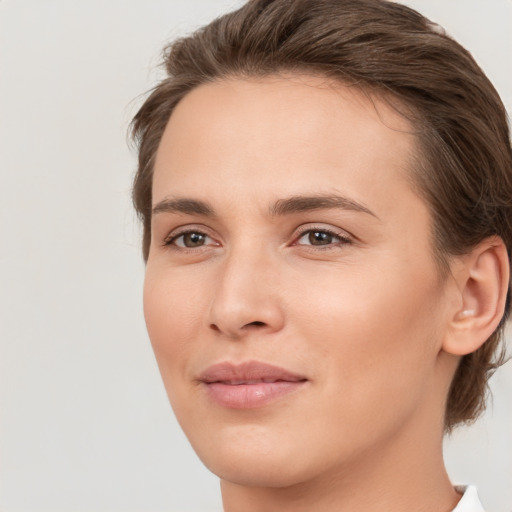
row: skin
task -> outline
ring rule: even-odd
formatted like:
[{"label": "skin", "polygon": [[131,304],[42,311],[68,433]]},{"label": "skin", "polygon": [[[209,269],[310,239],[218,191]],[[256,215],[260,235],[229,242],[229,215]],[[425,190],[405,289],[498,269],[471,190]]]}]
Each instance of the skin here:
[{"label": "skin", "polygon": [[[442,458],[444,400],[459,358],[442,350],[455,309],[462,307],[460,288],[454,279],[440,277],[431,246],[431,218],[426,204],[412,189],[408,173],[417,142],[409,124],[377,97],[371,99],[356,89],[309,76],[277,76],[260,79],[232,79],[197,87],[179,103],[168,123],[157,154],[154,171],[152,237],[144,290],[144,307],[147,326],[168,396],[183,429],[204,464],[220,477],[225,511],[256,511],[452,511],[459,499],[446,474]],[[258,360],[307,376],[303,387],[262,407],[246,410],[223,408],[211,400],[196,378],[207,366],[224,361],[238,362]],[[335,196],[345,197],[344,206],[274,213],[276,202],[298,196]],[[185,198],[206,203],[213,213],[178,207],[169,201]],[[183,236],[183,230],[196,233],[196,244],[190,247],[191,235]],[[311,232],[320,232],[321,245]]]}]

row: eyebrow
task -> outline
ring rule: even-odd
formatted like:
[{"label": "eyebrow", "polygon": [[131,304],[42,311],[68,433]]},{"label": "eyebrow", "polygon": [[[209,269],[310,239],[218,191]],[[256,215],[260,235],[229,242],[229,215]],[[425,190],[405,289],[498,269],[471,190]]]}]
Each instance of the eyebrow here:
[{"label": "eyebrow", "polygon": [[153,215],[160,213],[179,213],[193,215],[197,215],[209,217],[214,217],[215,215],[213,208],[205,202],[189,198],[166,198],[155,205],[152,210]]},{"label": "eyebrow", "polygon": [[[352,199],[342,196],[334,194],[322,195],[317,195],[307,196],[299,195],[277,200],[269,209],[270,217],[283,216],[298,213],[326,209],[340,209],[364,213],[372,216],[378,219],[378,216],[363,204]],[[154,206],[152,210],[153,215],[161,213],[178,213],[211,217],[216,217],[214,209],[206,202],[190,198],[165,198]]]},{"label": "eyebrow", "polygon": [[296,213],[325,209],[340,209],[366,213],[378,219],[377,215],[361,203],[346,197],[334,194],[324,195],[303,196],[301,195],[279,200],[269,209],[272,216],[279,216]]}]

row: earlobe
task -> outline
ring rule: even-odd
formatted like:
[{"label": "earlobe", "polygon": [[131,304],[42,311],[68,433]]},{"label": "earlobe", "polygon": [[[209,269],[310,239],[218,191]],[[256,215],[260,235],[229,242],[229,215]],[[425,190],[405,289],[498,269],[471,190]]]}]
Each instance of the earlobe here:
[{"label": "earlobe", "polygon": [[460,258],[462,271],[456,276],[460,293],[460,306],[451,316],[449,328],[444,339],[443,348],[448,353],[461,356],[476,351],[495,331],[503,317],[509,283],[509,261],[506,248],[500,237],[493,237],[485,240],[473,248],[470,253]]},{"label": "earlobe", "polygon": [[461,320],[467,318],[471,318],[475,316],[476,312],[474,309],[466,309],[457,313],[456,318]]}]

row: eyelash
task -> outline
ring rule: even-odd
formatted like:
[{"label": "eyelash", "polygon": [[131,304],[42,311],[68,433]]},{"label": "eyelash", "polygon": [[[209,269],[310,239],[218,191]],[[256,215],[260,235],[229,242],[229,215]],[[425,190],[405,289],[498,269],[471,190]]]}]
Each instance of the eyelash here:
[{"label": "eyelash", "polygon": [[182,251],[192,251],[203,248],[205,246],[199,246],[195,248],[183,246],[179,246],[175,243],[180,237],[184,237],[188,234],[197,234],[212,239],[207,233],[200,229],[185,229],[187,230],[180,231],[176,233],[172,233],[164,240],[163,245],[172,249]]},{"label": "eyelash", "polygon": [[[354,243],[353,240],[348,236],[334,230],[328,228],[317,226],[305,226],[294,236],[294,240],[291,246],[300,246],[311,247],[315,250],[327,250]],[[203,230],[199,229],[187,229],[176,233],[172,233],[164,240],[163,245],[174,250],[184,252],[195,252],[202,249],[208,245],[201,245],[194,247],[179,246],[175,243],[180,237],[184,237],[188,234],[197,234],[213,240],[214,239]],[[303,237],[310,233],[319,233],[326,234],[338,240],[324,245],[304,244],[298,243]],[[216,242],[214,245],[218,245]]]},{"label": "eyelash", "polygon": [[[300,230],[296,237],[295,237],[293,245],[303,245],[309,247],[313,247],[317,250],[328,250],[337,247],[353,243],[353,241],[350,237],[346,235],[331,229],[319,226],[307,226]],[[298,244],[297,242],[309,233],[321,233],[329,235],[338,240],[335,242],[324,245],[320,245],[316,246],[312,244]]]}]

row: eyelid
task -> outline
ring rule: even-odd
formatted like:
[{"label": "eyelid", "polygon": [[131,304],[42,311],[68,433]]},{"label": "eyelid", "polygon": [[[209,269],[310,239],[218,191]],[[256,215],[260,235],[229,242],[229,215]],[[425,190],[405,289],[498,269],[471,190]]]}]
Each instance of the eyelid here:
[{"label": "eyelid", "polygon": [[[293,237],[292,245],[298,245],[314,247],[317,249],[327,248],[342,244],[349,244],[354,243],[355,237],[354,237],[344,230],[330,226],[327,226],[319,224],[308,224],[299,227]],[[327,233],[339,239],[338,244],[328,244],[324,246],[319,245],[315,246],[307,244],[298,244],[298,241],[306,234],[314,231]]]},{"label": "eyelid", "polygon": [[[303,225],[296,229],[292,237],[292,241],[290,245],[310,247],[315,247],[316,250],[324,248],[326,249],[342,245],[354,243],[356,238],[345,230],[335,227],[322,224],[312,224]],[[178,226],[165,236],[162,242],[162,246],[182,251],[197,251],[209,247],[222,245],[216,236],[206,226],[202,225],[186,224],[188,225]],[[299,244],[298,242],[305,234],[314,231],[327,233],[340,240],[336,243],[327,244],[324,246],[315,246],[308,244]],[[174,243],[176,239],[189,233],[199,233],[211,239],[214,243],[210,243],[194,248],[181,247]]]},{"label": "eyelid", "polygon": [[[216,239],[209,231],[211,231],[204,226],[198,225],[192,225],[188,224],[188,225],[181,226],[174,229],[168,234],[164,237],[162,244],[165,247],[174,248],[178,250],[185,251],[195,251],[200,250],[205,247],[213,246],[219,246],[220,244]],[[190,233],[197,233],[209,238],[215,242],[215,244],[205,244],[204,246],[200,246],[196,248],[190,248],[178,246],[173,242],[180,237]]]}]

